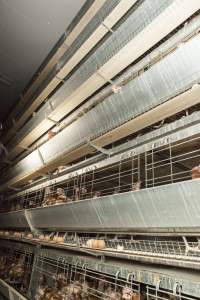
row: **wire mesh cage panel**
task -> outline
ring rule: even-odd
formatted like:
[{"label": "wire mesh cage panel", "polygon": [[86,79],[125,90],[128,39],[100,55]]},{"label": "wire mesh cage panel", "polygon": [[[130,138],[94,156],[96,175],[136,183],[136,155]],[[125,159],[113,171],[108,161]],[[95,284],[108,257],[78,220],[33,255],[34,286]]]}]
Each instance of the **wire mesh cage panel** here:
[{"label": "wire mesh cage panel", "polygon": [[196,236],[176,236],[172,237],[162,236],[146,236],[121,234],[89,233],[74,232],[60,231],[43,231],[39,231],[34,233],[22,231],[10,231],[6,230],[4,231],[0,231],[0,239],[6,239],[23,240],[43,243],[41,244],[58,245],[67,248],[74,248],[79,249],[81,248],[87,251],[87,249],[105,251],[111,253],[137,254],[138,255],[162,256],[166,257],[186,259],[190,258],[191,260],[200,262],[200,243],[198,235]]},{"label": "wire mesh cage panel", "polygon": [[[42,204],[43,206],[63,203],[91,198],[127,192],[128,191],[138,191],[142,189],[189,180],[192,178],[200,178],[200,172],[199,163],[200,153],[199,146],[200,140],[199,136],[184,141],[180,141],[174,144],[169,141],[167,145],[159,147],[155,146],[150,150],[134,155],[128,159],[120,160],[114,164],[87,172],[83,171],[83,172],[62,183],[62,187],[60,184],[55,184],[47,188],[48,190]],[[196,174],[194,169],[196,166]]]},{"label": "wire mesh cage panel", "polygon": [[169,291],[153,287],[149,286],[147,286],[147,300],[192,300],[197,299],[199,298],[192,297],[188,296],[190,295],[182,294],[181,290],[181,286],[177,285],[174,290],[175,291]]},{"label": "wire mesh cage panel", "polygon": [[84,168],[70,174],[61,182],[56,182],[45,187],[41,187],[30,192],[23,193],[7,201],[5,206],[4,211],[15,211],[23,209],[42,207],[82,200],[132,191],[136,192],[145,189],[188,180],[200,178],[200,169],[199,164],[200,152],[199,148],[200,140],[199,134],[186,139],[182,139],[174,142],[167,137],[164,145],[160,144],[156,142],[141,148],[132,149],[129,157],[127,154],[125,159],[123,154],[118,156],[115,163],[110,162],[106,162],[103,167],[91,168]]},{"label": "wire mesh cage panel", "polygon": [[1,206],[0,211],[0,212],[4,212],[17,211],[29,208],[34,208],[39,207],[43,204],[42,203],[44,196],[44,190],[45,189],[41,188],[35,191],[18,196],[14,197],[11,199],[10,200],[6,199]]},{"label": "wire mesh cage panel", "polygon": [[[77,245],[82,247],[102,249],[112,251],[122,252],[127,253],[148,254],[156,256],[157,255],[162,255],[177,256],[175,257],[182,256],[192,257],[198,261],[200,257],[200,251],[199,242],[198,238],[193,237],[192,239],[188,240],[184,236],[184,240],[181,238],[169,238],[165,237],[161,238],[157,237],[140,237],[136,238],[124,236],[117,237],[117,234],[114,238],[108,237],[78,237],[69,235],[65,237],[65,243],[71,245]],[[94,244],[95,246],[99,240],[100,247],[93,247]]]},{"label": "wire mesh cage panel", "polygon": [[36,262],[36,264],[34,268],[35,276],[34,288],[35,292],[34,298],[38,300],[45,299],[81,299],[89,300],[102,299],[109,299],[140,300],[140,285],[134,281],[131,274],[126,279],[118,277],[119,273],[114,276],[88,269],[86,264],[82,265],[78,263],[74,264],[67,263],[64,258],[59,258],[56,260],[49,258],[38,256]]},{"label": "wire mesh cage panel", "polygon": [[10,244],[5,245],[2,243],[0,247],[0,278],[24,295],[26,295],[28,292],[30,280],[32,268],[33,258],[33,252],[26,249],[26,247],[23,249],[17,248],[12,244],[8,245]]}]

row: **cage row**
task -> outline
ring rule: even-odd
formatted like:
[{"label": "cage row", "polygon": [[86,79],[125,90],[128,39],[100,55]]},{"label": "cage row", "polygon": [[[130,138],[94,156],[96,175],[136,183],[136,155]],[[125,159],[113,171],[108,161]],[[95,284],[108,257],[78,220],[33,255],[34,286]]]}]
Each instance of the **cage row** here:
[{"label": "cage row", "polygon": [[117,253],[131,253],[144,254],[144,253],[155,256],[166,255],[176,258],[177,257],[192,257],[196,260],[200,259],[200,242],[198,237],[176,237],[150,236],[152,237],[145,236],[141,236],[109,234],[88,234],[61,232],[42,232],[35,234],[28,231],[8,231],[0,231],[0,238],[13,239],[20,241],[27,240],[39,243],[44,243],[61,245],[69,247],[98,250],[102,250]]}]

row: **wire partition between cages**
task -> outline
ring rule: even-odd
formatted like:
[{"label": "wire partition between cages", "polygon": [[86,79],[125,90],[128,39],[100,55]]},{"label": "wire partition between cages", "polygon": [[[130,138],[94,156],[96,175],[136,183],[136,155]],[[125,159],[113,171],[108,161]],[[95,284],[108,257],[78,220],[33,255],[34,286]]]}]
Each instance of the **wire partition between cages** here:
[{"label": "wire partition between cages", "polygon": [[[40,255],[37,259],[36,264],[34,268],[35,276],[37,279],[36,290],[35,288],[36,295],[43,287],[43,291],[45,294],[45,289],[51,289],[51,292],[61,296],[61,299],[71,299],[73,295],[79,296],[78,299],[112,299],[137,300],[141,299],[154,300],[193,300],[198,298],[182,293],[182,287],[177,281],[172,290],[161,289],[159,284],[156,286],[145,284],[144,283],[141,289],[141,283],[134,280],[134,274],[130,272],[126,278],[122,278],[120,270],[115,273],[115,275],[97,271],[94,266],[93,270],[87,263],[81,264],[79,260],[73,263],[71,263],[63,257],[59,257],[58,259],[48,258]],[[41,281],[41,277],[43,281],[43,285]],[[60,287],[58,291],[58,286]]]}]

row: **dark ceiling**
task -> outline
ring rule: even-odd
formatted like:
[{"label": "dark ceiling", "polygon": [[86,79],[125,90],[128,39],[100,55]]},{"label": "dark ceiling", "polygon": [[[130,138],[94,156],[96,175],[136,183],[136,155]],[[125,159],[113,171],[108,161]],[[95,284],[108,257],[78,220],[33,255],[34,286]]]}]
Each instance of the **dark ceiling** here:
[{"label": "dark ceiling", "polygon": [[16,104],[20,94],[49,52],[85,2],[85,0],[0,0],[0,105],[0,122],[3,122],[11,109]]}]

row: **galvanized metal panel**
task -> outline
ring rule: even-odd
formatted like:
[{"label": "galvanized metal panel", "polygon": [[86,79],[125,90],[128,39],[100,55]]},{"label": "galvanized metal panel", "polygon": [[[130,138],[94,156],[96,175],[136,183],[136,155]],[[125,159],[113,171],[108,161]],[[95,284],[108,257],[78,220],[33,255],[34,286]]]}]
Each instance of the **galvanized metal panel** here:
[{"label": "galvanized metal panel", "polygon": [[[102,135],[116,127],[162,103],[174,95],[192,86],[196,82],[200,82],[200,70],[198,61],[200,62],[198,54],[200,50],[200,37],[197,36],[155,65],[150,69],[124,87],[121,93],[114,94],[107,98],[101,103],[67,127],[52,139],[40,147],[40,151],[42,155],[45,164],[49,164],[54,159],[61,156],[88,141]],[[43,167],[43,163],[38,156],[38,152],[35,151],[18,163],[9,171],[9,175],[2,179],[4,181],[16,176],[23,177]],[[160,91],[158,95],[158,90]]]},{"label": "galvanized metal panel", "polygon": [[[143,68],[144,66],[151,65],[152,61],[156,58],[160,56],[161,50],[163,54],[166,53],[172,49],[174,49],[175,45],[181,41],[187,39],[197,31],[200,25],[200,16],[197,16],[188,23],[187,26],[180,30],[174,35],[168,39],[160,46],[155,49],[147,56],[146,56],[137,63],[130,67],[124,73],[115,80],[115,84],[118,85],[122,80],[126,81],[129,78],[134,74],[138,73],[138,70]],[[112,91],[112,87],[110,84],[96,95],[82,105],[66,118],[62,121],[60,125],[65,127],[69,125],[73,121],[77,118],[77,116],[90,108],[96,104],[99,99],[105,99]],[[42,144],[47,141],[47,137],[43,135],[37,142],[38,146]],[[27,155],[23,153],[17,157],[17,161],[19,161]],[[19,134],[19,138],[23,136],[22,131],[26,127],[26,123],[25,126],[21,129]],[[30,148],[31,152],[36,148],[35,142]],[[27,124],[31,128],[30,120]],[[36,119],[40,118],[39,114]],[[12,143],[15,141],[12,139]],[[12,151],[16,151],[16,148]],[[88,126],[90,126],[89,123],[88,121]],[[41,108],[40,110],[39,112],[41,112]],[[32,119],[35,120],[35,118]],[[45,121],[48,122],[48,120]],[[33,134],[32,137],[33,140]]]},{"label": "galvanized metal panel", "polygon": [[142,231],[146,232],[151,231],[194,231],[200,231],[200,205],[199,201],[200,185],[200,180],[192,180],[184,182],[147,189],[142,190],[138,192],[131,192],[92,199],[56,206],[27,210],[33,226],[37,228],[49,229],[54,228],[66,230],[97,230]]},{"label": "galvanized metal panel", "polygon": [[194,273],[192,269],[191,271],[177,268],[173,269],[165,266],[160,266],[144,264],[139,264],[135,262],[122,261],[111,258],[105,262],[103,262],[96,258],[80,255],[76,255],[63,251],[57,250],[41,249],[39,254],[45,257],[56,259],[63,257],[65,261],[71,264],[75,264],[79,263],[79,266],[87,265],[87,269],[105,273],[114,276],[120,271],[120,277],[127,279],[129,274],[133,274],[135,281],[149,285],[157,286],[159,282],[159,287],[168,290],[172,291],[178,283],[182,286],[182,292],[185,294],[200,297],[200,292],[199,273]]},{"label": "galvanized metal panel", "polygon": [[6,199],[11,199],[17,196],[25,195],[26,194],[43,188],[50,185],[63,182],[78,175],[86,173],[112,164],[131,157],[140,153],[162,146],[175,143],[181,140],[194,136],[198,135],[200,131],[200,112],[197,112],[169,124],[167,124],[160,128],[138,137],[123,144],[112,148],[111,157],[107,158],[102,154],[96,155],[95,157],[87,159],[80,163],[75,164],[69,167],[65,170],[64,174],[57,177],[55,174],[54,178],[40,181],[32,186],[27,188],[22,191],[13,194]]},{"label": "galvanized metal panel", "polygon": [[[133,12],[124,23],[118,28],[114,32],[97,50],[66,82],[55,94],[51,99],[52,106],[56,109],[58,105],[63,103],[64,99],[68,96],[78,87],[94,73],[95,74],[97,67],[101,66],[111,58],[117,52],[141,31],[160,13],[174,1],[172,0],[168,0],[161,4],[160,1],[154,0],[153,6],[151,0],[145,0],[137,10]],[[25,126],[22,131],[23,132],[25,127],[29,130],[25,133],[27,134],[30,130],[30,126],[37,123],[41,125],[41,122],[43,113],[41,114],[39,114],[37,119],[31,121],[31,123],[27,126],[29,127]],[[51,126],[51,122],[45,121],[46,122],[45,126],[43,123],[43,132],[47,131]],[[45,104],[45,110],[46,114],[51,113],[53,119],[57,119],[53,114],[48,108],[48,104]],[[103,84],[106,82],[103,80]],[[126,29],[129,28],[129,31]]]},{"label": "galvanized metal panel", "polygon": [[[154,0],[153,5],[151,0],[147,0],[139,6],[137,10],[133,12],[123,24],[115,30],[113,34],[89,57],[74,74],[66,82],[51,98],[51,102],[54,110],[56,110],[57,106],[63,103],[65,97],[68,96],[95,72],[99,66],[101,66],[115,54],[127,43],[156,17],[160,13],[174,1],[172,0],[167,0],[161,4],[159,0]],[[104,20],[120,2],[119,0],[115,0],[111,1],[107,1],[92,20],[86,27],[81,34],[67,50],[65,55],[61,58],[66,63],[73,56],[83,43]],[[47,115],[51,114],[52,109],[49,109],[48,102],[38,114],[38,118],[32,118],[20,131],[8,145],[12,152],[12,147],[17,140],[19,141],[21,136],[25,136],[32,130],[34,126],[41,124],[41,121],[45,119],[44,113]],[[57,72],[65,64],[61,61],[55,68],[50,75],[50,78],[55,76]],[[47,131],[52,126],[51,122],[46,121],[46,123],[43,127],[43,132]],[[45,87],[41,84],[40,91]],[[130,31],[126,31],[128,27]],[[106,28],[105,34],[108,30]],[[59,79],[62,76],[58,76]]]},{"label": "galvanized metal panel", "polygon": [[[40,147],[43,156],[46,163],[49,163],[57,155],[63,155],[64,152],[69,151],[78,146],[103,134],[120,125],[160,104],[184,90],[192,86],[195,82],[199,82],[200,78],[200,71],[198,61],[200,62],[198,54],[200,50],[200,37],[198,36],[177,50],[137,78],[125,86],[120,93],[112,95],[98,105],[69,126],[54,138]],[[63,142],[67,140],[67,145]]]},{"label": "galvanized metal panel", "polygon": [[0,216],[0,228],[29,228],[29,226],[26,219],[24,211],[15,211],[17,212],[1,213]]}]

